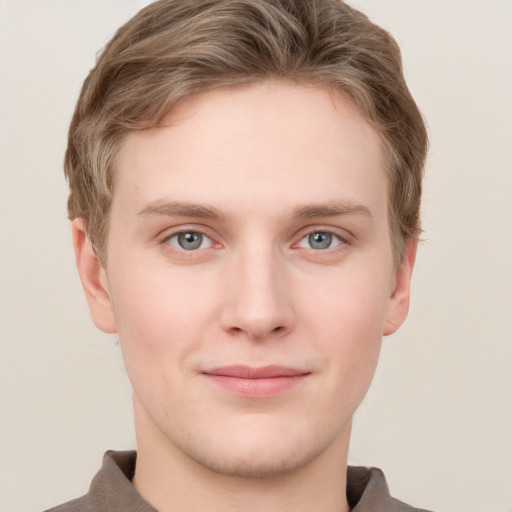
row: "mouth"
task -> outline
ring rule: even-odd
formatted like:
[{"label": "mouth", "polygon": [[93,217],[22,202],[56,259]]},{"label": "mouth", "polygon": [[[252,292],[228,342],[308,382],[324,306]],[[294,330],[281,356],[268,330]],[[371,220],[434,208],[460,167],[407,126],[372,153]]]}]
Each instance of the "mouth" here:
[{"label": "mouth", "polygon": [[283,393],[300,384],[311,373],[294,368],[274,365],[256,368],[242,365],[216,368],[202,372],[211,382],[236,395],[248,397],[267,397],[277,395]]}]

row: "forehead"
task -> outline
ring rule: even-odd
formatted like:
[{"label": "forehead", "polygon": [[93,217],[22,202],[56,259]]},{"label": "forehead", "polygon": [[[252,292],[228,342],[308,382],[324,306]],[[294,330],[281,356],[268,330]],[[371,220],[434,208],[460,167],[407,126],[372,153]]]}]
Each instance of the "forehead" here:
[{"label": "forehead", "polygon": [[284,207],[293,207],[302,202],[343,200],[372,203],[372,207],[384,212],[387,194],[381,144],[378,134],[364,119],[347,99],[322,88],[301,86],[285,82],[269,81],[246,87],[208,91],[185,99],[170,112],[158,128],[128,134],[117,157],[115,202],[117,195],[133,204],[134,208],[168,195],[170,199],[188,200],[197,202],[236,204],[247,206],[264,198]]}]

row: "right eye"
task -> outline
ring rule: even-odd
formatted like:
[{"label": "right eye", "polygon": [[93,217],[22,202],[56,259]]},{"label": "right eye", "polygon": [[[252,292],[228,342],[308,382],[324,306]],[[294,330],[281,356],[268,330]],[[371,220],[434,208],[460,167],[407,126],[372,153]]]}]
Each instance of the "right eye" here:
[{"label": "right eye", "polygon": [[196,231],[182,231],[168,237],[165,241],[177,249],[187,251],[193,251],[212,247],[213,243],[211,239],[203,233]]},{"label": "right eye", "polygon": [[344,243],[344,242],[339,235],[327,231],[317,230],[319,231],[314,231],[303,237],[300,241],[298,245],[300,247],[312,249],[319,251],[327,250],[332,249]]}]

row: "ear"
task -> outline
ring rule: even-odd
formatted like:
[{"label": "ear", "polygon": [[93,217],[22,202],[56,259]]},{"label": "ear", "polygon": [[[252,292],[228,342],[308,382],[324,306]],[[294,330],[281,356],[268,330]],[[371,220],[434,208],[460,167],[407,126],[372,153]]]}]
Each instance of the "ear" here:
[{"label": "ear", "polygon": [[385,336],[392,334],[403,324],[408,314],[410,301],[410,289],[412,273],[415,261],[418,240],[416,238],[408,241],[405,248],[405,253],[401,263],[395,274],[394,288],[390,297],[386,318],[384,325],[383,334]]},{"label": "ear", "polygon": [[83,219],[76,219],[72,221],[72,235],[76,264],[80,277],[92,318],[96,326],[101,330],[107,333],[113,333],[117,332],[112,305],[106,272],[90,243]]}]

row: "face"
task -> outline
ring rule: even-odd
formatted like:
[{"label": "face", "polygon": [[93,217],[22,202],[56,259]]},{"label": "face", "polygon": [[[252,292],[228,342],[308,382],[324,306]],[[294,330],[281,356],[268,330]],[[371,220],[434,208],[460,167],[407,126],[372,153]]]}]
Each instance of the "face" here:
[{"label": "face", "polygon": [[106,269],[87,257],[80,226],[74,226],[77,258],[94,320],[103,331],[118,332],[127,371],[133,387],[139,445],[155,443],[217,472],[233,475],[258,476],[287,473],[311,463],[327,452],[343,456],[348,445],[351,417],[368,389],[378,358],[382,336],[395,330],[406,317],[412,260],[411,249],[399,270],[394,266],[389,231],[386,179],[379,136],[346,100],[319,88],[307,88],[280,82],[267,82],[245,88],[206,92],[183,101],[158,128],[129,134],[118,156],[116,187],[112,205]]}]

